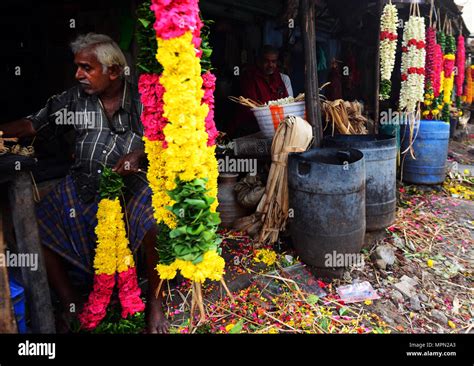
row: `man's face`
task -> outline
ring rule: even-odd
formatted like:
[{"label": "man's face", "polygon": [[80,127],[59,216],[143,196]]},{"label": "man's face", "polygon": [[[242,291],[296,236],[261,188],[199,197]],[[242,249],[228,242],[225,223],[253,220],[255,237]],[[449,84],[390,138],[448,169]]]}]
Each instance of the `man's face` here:
[{"label": "man's face", "polygon": [[119,76],[109,67],[105,73],[103,73],[103,65],[98,61],[93,49],[85,49],[75,54],[74,62],[77,66],[75,77],[79,82],[87,94],[99,94],[99,95],[109,88],[113,80],[114,80]]},{"label": "man's face", "polygon": [[263,71],[265,75],[271,75],[277,70],[278,64],[277,66],[278,58],[278,54],[270,53],[263,55],[262,66]]}]

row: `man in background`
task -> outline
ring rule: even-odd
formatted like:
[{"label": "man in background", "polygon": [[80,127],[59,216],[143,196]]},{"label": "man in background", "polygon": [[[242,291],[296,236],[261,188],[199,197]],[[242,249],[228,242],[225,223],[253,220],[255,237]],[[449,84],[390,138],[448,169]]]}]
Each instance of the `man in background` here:
[{"label": "man in background", "polygon": [[[272,100],[293,96],[293,92],[291,82],[289,76],[280,72],[278,67],[279,53],[278,49],[269,45],[263,46],[256,64],[249,67],[242,75],[240,85],[242,96],[249,98],[262,104]],[[229,132],[230,136],[242,136],[254,133],[259,131],[257,122],[252,112],[247,107],[239,106],[236,116]]]}]

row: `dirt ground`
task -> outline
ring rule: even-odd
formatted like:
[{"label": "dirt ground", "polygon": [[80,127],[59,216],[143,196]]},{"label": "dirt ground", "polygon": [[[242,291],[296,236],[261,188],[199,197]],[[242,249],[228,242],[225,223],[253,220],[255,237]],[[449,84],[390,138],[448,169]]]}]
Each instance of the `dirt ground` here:
[{"label": "dirt ground", "polygon": [[[205,286],[205,297],[207,320],[189,329],[189,305],[190,301],[189,282],[176,280],[166,289],[168,308],[167,312],[172,324],[172,333],[308,333],[468,333],[473,331],[473,294],[472,289],[474,229],[474,182],[471,172],[465,171],[474,165],[474,147],[468,142],[454,142],[450,150],[450,164],[458,162],[457,171],[452,171],[444,185],[433,187],[398,185],[397,221],[385,230],[367,235],[364,250],[364,265],[347,268],[331,280],[315,275],[298,260],[284,236],[274,247],[257,248],[250,238],[242,233],[223,231],[223,254],[226,260],[226,282],[233,294],[234,302],[228,297],[220,284],[215,283]],[[378,297],[353,303],[343,301],[337,291],[340,286],[363,284],[366,280]],[[459,172],[459,163],[464,168]],[[200,321],[196,313],[195,322]]]}]

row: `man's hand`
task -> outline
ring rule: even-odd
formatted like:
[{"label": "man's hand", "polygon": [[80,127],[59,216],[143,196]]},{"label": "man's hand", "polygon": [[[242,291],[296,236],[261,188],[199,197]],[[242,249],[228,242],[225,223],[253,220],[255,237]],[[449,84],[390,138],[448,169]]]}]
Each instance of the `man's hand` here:
[{"label": "man's hand", "polygon": [[116,172],[122,176],[130,175],[142,171],[139,169],[140,163],[145,156],[144,150],[136,150],[132,152],[121,157],[117,163],[113,168],[113,171]]}]

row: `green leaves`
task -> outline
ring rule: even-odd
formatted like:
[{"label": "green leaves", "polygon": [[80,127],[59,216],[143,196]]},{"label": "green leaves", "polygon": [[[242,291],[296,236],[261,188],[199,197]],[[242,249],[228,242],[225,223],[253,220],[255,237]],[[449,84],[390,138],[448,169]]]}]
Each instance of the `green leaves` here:
[{"label": "green leaves", "polygon": [[[154,14],[150,8],[151,2],[147,0],[138,7],[136,13],[137,20],[136,33],[136,37],[138,45],[137,63],[137,67],[139,71],[148,73],[161,74],[163,69],[156,59],[157,47],[156,33],[153,27],[155,20]],[[202,40],[201,45],[202,55],[200,60],[202,73],[212,70],[211,57],[212,53],[212,49],[209,43],[210,28],[209,26],[214,22],[210,20],[203,20],[203,26],[201,30],[201,36]]]},{"label": "green leaves", "polygon": [[306,300],[308,304],[312,305],[316,304],[319,300],[319,297],[313,294],[312,294],[308,296]]},{"label": "green leaves", "polygon": [[230,329],[231,330],[227,333],[232,334],[236,334],[241,333],[243,327],[244,321],[245,320],[241,319]]},{"label": "green leaves", "polygon": [[158,243],[157,247],[160,258],[160,263],[165,264],[170,264],[176,258],[193,262],[195,264],[201,263],[204,253],[210,250],[217,250],[221,240],[216,233],[217,228],[220,223],[219,213],[210,212],[210,206],[216,199],[207,195],[207,179],[196,179],[190,182],[176,181],[177,187],[173,190],[167,193],[176,203],[171,207],[167,207],[177,217],[177,226],[172,230],[168,230],[167,234],[161,235],[158,239]]},{"label": "green leaves", "polygon": [[137,67],[139,71],[148,73],[161,74],[163,69],[156,59],[157,46],[156,35],[153,25],[155,21],[155,17],[150,8],[151,2],[147,0],[138,7],[136,12],[137,20],[136,37],[138,45],[137,63]]},{"label": "green leaves", "polygon": [[121,193],[124,186],[123,178],[117,173],[113,172],[111,168],[104,167],[99,181],[99,190],[101,198],[106,198],[113,199],[120,196]]}]

